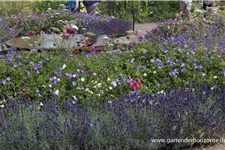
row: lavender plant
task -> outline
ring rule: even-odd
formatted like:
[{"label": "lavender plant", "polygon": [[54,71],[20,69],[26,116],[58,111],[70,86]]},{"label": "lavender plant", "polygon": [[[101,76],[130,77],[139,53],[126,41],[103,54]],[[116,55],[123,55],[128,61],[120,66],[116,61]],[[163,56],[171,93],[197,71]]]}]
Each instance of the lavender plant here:
[{"label": "lavender plant", "polygon": [[[107,104],[103,104],[95,108],[88,106],[75,105],[72,103],[66,103],[60,104],[44,102],[36,103],[25,98],[21,100],[8,100],[8,104],[4,104],[4,108],[1,108],[0,119],[0,139],[1,149],[53,149],[144,149],[150,149],[152,150],[168,146],[168,143],[153,142],[153,139],[190,139],[194,138],[199,139],[216,138],[224,136],[224,124],[225,120],[224,103],[224,88],[219,89],[217,88],[212,89],[208,86],[195,83],[191,85],[186,85],[182,90],[172,89],[167,93],[163,95],[150,95],[146,93],[134,93],[131,95],[125,95],[116,99],[109,99]],[[181,149],[194,143],[169,143],[170,149]]]},{"label": "lavender plant", "polygon": [[0,46],[5,42],[8,40],[17,36],[21,33],[22,29],[17,28],[16,26],[12,27],[11,27],[9,23],[2,18],[0,16]]}]

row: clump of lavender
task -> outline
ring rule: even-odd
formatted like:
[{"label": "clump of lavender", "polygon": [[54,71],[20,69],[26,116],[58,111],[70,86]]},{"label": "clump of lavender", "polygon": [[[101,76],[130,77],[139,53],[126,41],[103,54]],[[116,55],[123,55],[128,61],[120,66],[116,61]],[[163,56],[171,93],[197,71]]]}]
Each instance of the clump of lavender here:
[{"label": "clump of lavender", "polygon": [[[10,102],[1,109],[0,118],[0,140],[1,148],[8,149],[89,149],[93,148],[98,149],[149,149],[153,150],[165,146],[167,143],[154,142],[153,139],[176,139],[208,138],[219,137],[224,134],[225,111],[224,106],[224,88],[219,89],[215,87],[213,89],[206,85],[201,85],[195,84],[185,86],[182,90],[172,89],[166,94],[162,95],[151,95],[143,93],[135,93],[130,96],[125,96],[112,100],[108,100],[108,103],[94,108],[89,106],[75,105],[71,103],[65,103],[61,105],[57,104],[42,103],[38,104],[25,99],[19,101],[17,100]],[[178,149],[185,146],[191,145],[191,143],[173,143],[168,145],[173,149]]]},{"label": "clump of lavender", "polygon": [[17,36],[21,33],[22,29],[17,29],[16,25],[15,27],[11,27],[9,23],[0,17],[0,45],[1,45],[6,41]]}]

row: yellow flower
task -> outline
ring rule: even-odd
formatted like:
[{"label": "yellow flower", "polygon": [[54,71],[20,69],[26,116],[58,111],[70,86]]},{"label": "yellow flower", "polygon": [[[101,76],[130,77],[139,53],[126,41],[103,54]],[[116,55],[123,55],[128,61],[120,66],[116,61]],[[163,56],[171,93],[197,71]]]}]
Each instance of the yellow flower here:
[{"label": "yellow flower", "polygon": [[41,11],[37,8],[34,10],[37,12]]}]

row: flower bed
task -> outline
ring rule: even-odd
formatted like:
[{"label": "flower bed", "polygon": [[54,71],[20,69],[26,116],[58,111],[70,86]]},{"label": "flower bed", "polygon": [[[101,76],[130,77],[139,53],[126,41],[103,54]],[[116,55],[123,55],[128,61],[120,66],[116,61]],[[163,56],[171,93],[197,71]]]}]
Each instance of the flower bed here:
[{"label": "flower bed", "polygon": [[[190,24],[170,20],[149,33],[145,37],[140,36],[138,43],[134,41],[128,47],[121,46],[114,50],[105,48],[103,53],[102,49],[96,48],[87,53],[72,48],[63,50],[46,52],[47,51],[37,52],[37,48],[32,48],[30,52],[23,52],[13,51],[6,55],[1,55],[0,62],[0,101],[1,105],[0,122],[0,144],[5,149],[104,149],[108,148],[115,149],[155,149],[168,146],[174,149],[189,146],[194,143],[173,144],[169,143],[154,143],[150,139],[200,138],[221,137],[224,133],[224,103],[223,99],[225,71],[224,60],[225,41],[220,40],[225,38],[225,28],[222,20],[213,20],[209,22]],[[79,23],[89,23],[91,31],[100,27],[106,34],[114,34],[113,29],[102,21],[95,23],[78,16]],[[41,28],[38,23],[40,18],[36,16],[34,25],[24,31],[33,30],[35,34],[39,32]],[[121,34],[124,28],[117,20],[111,19],[109,24],[115,24],[116,32]],[[61,27],[61,23],[52,21],[48,15],[49,25],[55,23],[55,31]],[[28,21],[30,26],[33,21],[22,19],[20,23],[24,26]],[[67,29],[67,33],[76,33],[74,29]],[[64,34],[64,38],[70,38]],[[62,18],[64,24],[66,19]],[[100,30],[96,31],[102,34]]]},{"label": "flower bed", "polygon": [[[11,101],[1,110],[0,117],[0,140],[1,148],[13,150],[16,149],[20,150],[25,149],[91,149],[91,148],[98,149],[148,149],[155,150],[166,146],[172,149],[180,149],[195,144],[190,142],[178,143],[172,142],[172,139],[210,139],[223,136],[224,132],[224,126],[225,118],[224,109],[225,103],[223,98],[225,91],[216,89],[212,90],[206,85],[202,86],[198,84],[194,84],[191,86],[185,86],[182,90],[172,89],[164,95],[160,96],[145,94],[143,93],[138,96],[134,95],[130,96],[125,96],[121,98],[109,99],[107,103],[95,108],[88,106],[75,105],[68,103],[63,103],[62,105],[49,103],[48,101],[38,104],[26,98]],[[154,142],[154,139],[164,139],[168,142]]]}]

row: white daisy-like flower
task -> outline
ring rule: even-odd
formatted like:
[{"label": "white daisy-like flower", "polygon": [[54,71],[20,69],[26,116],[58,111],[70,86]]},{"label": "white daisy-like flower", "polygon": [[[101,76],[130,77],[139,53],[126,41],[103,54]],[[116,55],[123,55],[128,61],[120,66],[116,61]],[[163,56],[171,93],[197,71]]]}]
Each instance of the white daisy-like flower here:
[{"label": "white daisy-like flower", "polygon": [[59,90],[55,90],[57,91],[53,92],[57,95],[59,95]]},{"label": "white daisy-like flower", "polygon": [[4,104],[3,104],[1,105],[0,106],[2,108],[4,108]]},{"label": "white daisy-like flower", "polygon": [[52,85],[51,84],[48,85],[51,89]]},{"label": "white daisy-like flower", "polygon": [[205,72],[204,74],[203,72],[202,76],[206,76]]},{"label": "white daisy-like flower", "polygon": [[107,78],[107,81],[111,81],[111,79],[109,78]]},{"label": "white daisy-like flower", "polygon": [[109,88],[111,91],[113,89],[110,85]]},{"label": "white daisy-like flower", "polygon": [[96,73],[93,73],[94,76],[96,76]]},{"label": "white daisy-like flower", "polygon": [[217,79],[217,76],[212,77],[215,79]]},{"label": "white daisy-like flower", "polygon": [[66,67],[66,64],[64,64],[62,68],[63,69],[67,68]]},{"label": "white daisy-like flower", "polygon": [[83,78],[81,78],[81,80],[83,83],[85,79]]},{"label": "white daisy-like flower", "polygon": [[113,86],[117,86],[117,85],[116,81],[112,81],[111,83]]},{"label": "white daisy-like flower", "polygon": [[56,80],[57,78],[58,77],[54,76],[53,79]]},{"label": "white daisy-like flower", "polygon": [[142,74],[146,77],[147,75],[147,73]]},{"label": "white daisy-like flower", "polygon": [[101,83],[98,83],[97,86],[98,88],[101,87]]},{"label": "white daisy-like flower", "polygon": [[80,72],[79,68],[78,70],[77,68],[77,72]]},{"label": "white daisy-like flower", "polygon": [[60,81],[62,79],[58,78],[57,77],[57,81]]},{"label": "white daisy-like flower", "polygon": [[154,71],[153,70],[153,74],[156,74],[158,72]]}]

